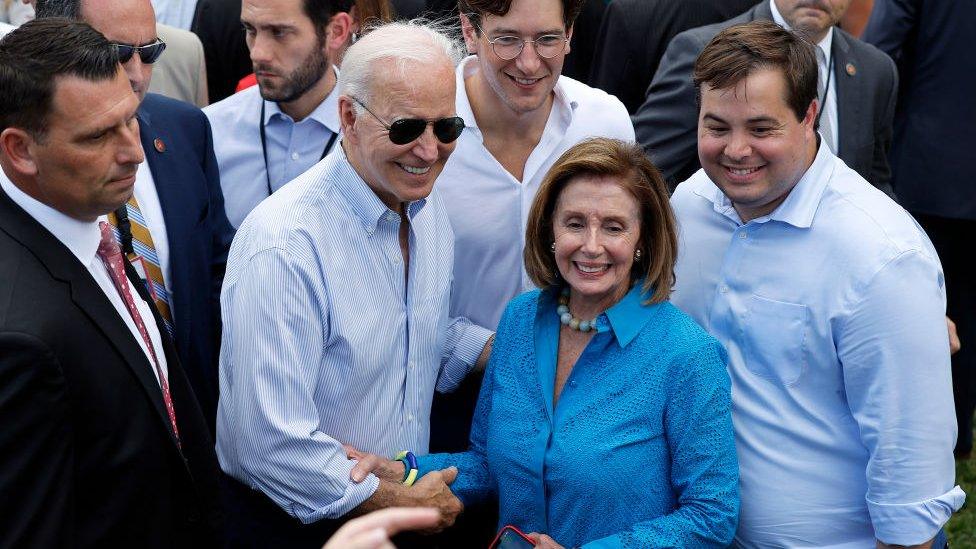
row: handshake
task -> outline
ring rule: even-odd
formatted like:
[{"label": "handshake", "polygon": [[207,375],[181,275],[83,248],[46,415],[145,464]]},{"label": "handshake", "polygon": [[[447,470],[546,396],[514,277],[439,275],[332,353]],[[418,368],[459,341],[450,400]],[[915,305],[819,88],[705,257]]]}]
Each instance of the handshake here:
[{"label": "handshake", "polygon": [[437,509],[439,517],[437,522],[420,531],[427,533],[435,533],[451,526],[459,513],[463,510],[463,503],[449,490],[457,475],[457,469],[453,467],[427,473],[411,486],[405,486],[402,482],[405,476],[405,466],[402,462],[363,452],[349,445],[344,445],[347,457],[358,462],[349,473],[354,482],[360,483],[371,473],[380,479],[379,487],[372,497],[359,506],[356,511],[362,513],[389,507],[424,507]]}]

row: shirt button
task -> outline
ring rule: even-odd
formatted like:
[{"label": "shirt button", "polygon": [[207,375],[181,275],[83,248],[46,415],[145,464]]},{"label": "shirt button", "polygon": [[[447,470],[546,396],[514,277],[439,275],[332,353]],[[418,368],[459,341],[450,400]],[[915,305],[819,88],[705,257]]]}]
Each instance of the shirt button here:
[{"label": "shirt button", "polygon": [[408,414],[407,418],[411,423],[414,419],[414,415],[412,414]]},{"label": "shirt button", "polygon": [[291,159],[296,161],[299,159],[299,155],[297,152],[293,152],[291,155]]},{"label": "shirt button", "polygon": [[740,239],[746,239],[747,237],[747,233],[745,232],[740,232]]},{"label": "shirt button", "polygon": [[415,368],[415,363],[411,361],[411,362],[408,363],[408,367],[411,369]]},{"label": "shirt button", "polygon": [[724,284],[721,288],[721,293],[725,294],[729,292],[729,287],[725,285]]},{"label": "shirt button", "polygon": [[570,385],[575,388],[577,386],[577,382],[574,380],[570,382]]}]

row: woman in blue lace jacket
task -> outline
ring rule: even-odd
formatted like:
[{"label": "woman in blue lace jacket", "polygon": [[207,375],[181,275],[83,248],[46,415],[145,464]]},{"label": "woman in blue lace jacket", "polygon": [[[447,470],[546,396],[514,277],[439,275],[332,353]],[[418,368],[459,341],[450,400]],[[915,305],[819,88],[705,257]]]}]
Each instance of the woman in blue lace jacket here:
[{"label": "woman in blue lace jacket", "polygon": [[[637,146],[609,139],[592,139],[576,145],[558,160],[539,189],[527,223],[525,269],[540,289],[515,297],[502,317],[480,394],[468,452],[419,457],[419,474],[456,465],[459,474],[450,489],[466,504],[498,497],[501,522],[532,533],[539,547],[725,547],[731,542],[738,519],[738,474],[730,411],[730,388],[724,348],[668,301],[677,251],[675,224],[663,179]],[[381,466],[392,478],[405,473],[398,461]]]}]

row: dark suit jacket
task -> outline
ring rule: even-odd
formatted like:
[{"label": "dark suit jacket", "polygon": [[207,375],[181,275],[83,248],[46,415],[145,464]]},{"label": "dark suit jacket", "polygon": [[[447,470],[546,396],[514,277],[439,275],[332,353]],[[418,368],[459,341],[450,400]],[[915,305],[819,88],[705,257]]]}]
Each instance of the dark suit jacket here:
[{"label": "dark suit jacket", "polygon": [[[214,547],[220,527],[216,493],[217,466],[212,441],[172,346],[165,342],[169,379],[183,450],[177,447],[152,366],[113,305],[80,261],[58,240],[0,190],[0,446],[0,548],[107,547]],[[144,300],[148,298],[141,284],[133,284]],[[130,281],[138,279],[128,266]]]},{"label": "dark suit jacket", "polygon": [[643,102],[650,82],[668,45],[674,36],[685,30],[726,20],[743,12],[755,4],[757,0],[612,0],[606,8],[597,40],[588,83],[618,97],[632,115]]},{"label": "dark suit jacket", "polygon": [[196,6],[194,18],[191,29],[199,38],[203,46],[206,66],[209,102],[213,104],[233,94],[240,79],[252,72],[252,66],[248,49],[245,42],[245,33],[240,21],[242,5],[241,0],[199,0]]},{"label": "dark suit jacket", "polygon": [[169,243],[172,296],[174,311],[174,338],[178,354],[210,426],[215,422],[218,389],[217,380],[220,335],[219,294],[233,231],[226,217],[208,119],[199,109],[191,105],[155,94],[148,94],[138,110],[141,139],[161,204]]},{"label": "dark suit jacket", "polygon": [[976,122],[976,57],[971,48],[976,32],[976,5],[973,1],[933,0],[875,0],[874,8],[863,38],[895,59],[900,75],[899,100],[895,116],[893,145],[889,156],[892,166],[892,183],[903,205],[910,211],[949,218],[976,220],[976,181],[967,163],[976,143],[972,128]]},{"label": "dark suit jacket", "polygon": [[[692,75],[695,60],[710,40],[724,28],[756,20],[773,20],[769,4],[766,0],[745,13],[725,22],[692,29],[678,34],[671,42],[648,90],[645,102],[633,117],[637,140],[669,181],[674,184],[686,179],[700,168],[697,150],[697,101]],[[832,41],[837,99],[839,157],[868,181],[891,195],[890,172],[886,155],[891,143],[893,115],[897,92],[897,74],[894,64],[889,57],[874,47],[835,27]]]}]

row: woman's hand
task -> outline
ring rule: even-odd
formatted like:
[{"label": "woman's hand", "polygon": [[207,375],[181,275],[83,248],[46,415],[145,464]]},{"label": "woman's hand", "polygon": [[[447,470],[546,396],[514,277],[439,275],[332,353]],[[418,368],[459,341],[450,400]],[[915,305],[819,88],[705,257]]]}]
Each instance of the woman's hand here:
[{"label": "woman's hand", "polygon": [[533,532],[526,535],[533,540],[536,548],[549,549],[565,549],[565,548],[548,535]]},{"label": "woman's hand", "polygon": [[401,483],[405,475],[405,466],[402,462],[392,460],[379,456],[361,451],[350,445],[343,445],[348,458],[359,461],[350,472],[350,478],[357,483],[361,482],[371,473],[384,480],[396,483]]}]

